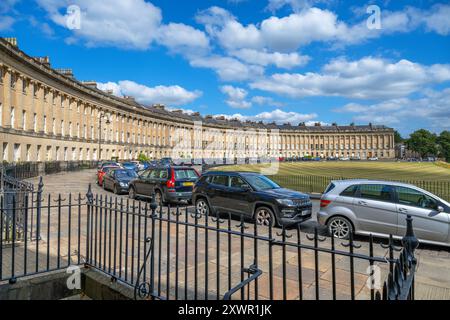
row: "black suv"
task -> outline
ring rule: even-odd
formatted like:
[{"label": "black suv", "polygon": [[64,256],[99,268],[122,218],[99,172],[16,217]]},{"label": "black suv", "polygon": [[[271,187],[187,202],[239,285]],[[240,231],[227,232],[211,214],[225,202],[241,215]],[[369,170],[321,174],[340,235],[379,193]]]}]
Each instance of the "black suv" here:
[{"label": "black suv", "polygon": [[193,195],[193,199],[197,212],[201,214],[209,214],[210,212],[214,214],[223,212],[255,219],[258,224],[269,226],[283,225],[287,226],[299,223],[311,218],[312,212],[312,203],[308,195],[281,187],[265,176],[257,173],[241,172],[209,172],[204,174],[194,186]]},{"label": "black suv", "polygon": [[195,182],[198,180],[199,176],[198,172],[194,169],[190,167],[178,166],[159,166],[161,167],[150,168],[139,173],[139,178],[131,182],[129,186],[129,197],[133,199],[139,197],[150,198],[155,191],[156,202],[165,204],[169,202],[186,201],[190,203],[192,198],[192,190]]}]

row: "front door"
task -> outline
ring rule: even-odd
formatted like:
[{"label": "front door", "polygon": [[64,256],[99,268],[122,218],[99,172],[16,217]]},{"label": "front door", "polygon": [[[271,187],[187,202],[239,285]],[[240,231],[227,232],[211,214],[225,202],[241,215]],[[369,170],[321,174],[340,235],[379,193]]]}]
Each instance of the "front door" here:
[{"label": "front door", "polygon": [[407,215],[411,215],[413,222],[413,228],[416,236],[420,239],[437,242],[447,242],[449,237],[449,213],[438,211],[439,202],[437,200],[426,194],[417,190],[405,187],[396,187],[398,198],[397,209],[399,214],[398,217],[399,235],[401,236],[405,235],[406,229],[406,219]]},{"label": "front door", "polygon": [[251,206],[252,191],[248,189],[243,188],[248,185],[244,180],[237,176],[231,176],[229,180],[229,187],[227,191],[227,195],[228,201],[224,201],[226,209],[233,213],[241,215],[242,213],[250,218],[253,214]]}]

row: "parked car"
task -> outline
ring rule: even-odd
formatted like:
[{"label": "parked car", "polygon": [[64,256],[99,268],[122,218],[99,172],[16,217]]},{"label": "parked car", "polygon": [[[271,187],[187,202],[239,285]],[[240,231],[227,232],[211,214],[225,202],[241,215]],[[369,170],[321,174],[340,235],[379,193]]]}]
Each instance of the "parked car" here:
[{"label": "parked car", "polygon": [[350,158],[348,157],[342,157],[338,159],[341,161],[350,161]]},{"label": "parked car", "polygon": [[312,203],[308,195],[295,191],[283,188],[265,176],[257,173],[231,172],[208,172],[202,176],[195,185],[193,192],[193,201],[198,212],[202,214],[214,214],[223,212],[254,219],[259,224],[267,226],[286,225],[291,225],[299,223],[311,218],[312,210]]},{"label": "parked car", "polygon": [[344,180],[342,181],[332,181],[321,198],[320,211],[317,216],[320,224],[327,226],[330,235],[344,239],[348,238],[351,233],[367,235],[372,234],[376,236],[386,237],[391,234],[396,238],[402,238],[406,231],[406,215],[412,215],[414,229],[417,236],[421,241],[429,243],[450,246],[450,203],[427,191],[413,185],[395,182],[363,180]]},{"label": "parked car", "polygon": [[99,186],[103,186],[103,179],[106,174],[111,170],[115,169],[120,168],[119,166],[115,165],[108,165],[103,167],[97,171],[97,183]]},{"label": "parked car", "polygon": [[124,169],[138,171],[138,167],[135,162],[124,162],[122,163],[121,164],[121,165]]},{"label": "parked car", "polygon": [[377,161],[380,159],[377,157],[371,157],[367,160],[372,161]]},{"label": "parked car", "polygon": [[119,167],[121,166],[118,162],[112,161],[102,161],[98,163],[97,169],[100,170],[104,167],[107,166],[115,166]]},{"label": "parked car", "polygon": [[134,170],[130,170],[118,168],[116,168],[108,171],[103,177],[103,181],[102,185],[104,189],[112,191],[116,194],[128,193],[129,185],[131,181],[138,178],[137,174]]},{"label": "parked car", "polygon": [[174,164],[173,159],[169,157],[165,157],[165,158],[160,159],[159,164],[162,166],[169,166]]},{"label": "parked car", "polygon": [[138,179],[131,181],[129,189],[129,197],[133,199],[139,197],[150,198],[154,191],[157,203],[164,203],[184,201],[191,202],[192,196],[192,191],[194,184],[198,179],[200,175],[196,170],[190,167],[180,166],[160,166],[160,167],[148,169],[141,173]]}]

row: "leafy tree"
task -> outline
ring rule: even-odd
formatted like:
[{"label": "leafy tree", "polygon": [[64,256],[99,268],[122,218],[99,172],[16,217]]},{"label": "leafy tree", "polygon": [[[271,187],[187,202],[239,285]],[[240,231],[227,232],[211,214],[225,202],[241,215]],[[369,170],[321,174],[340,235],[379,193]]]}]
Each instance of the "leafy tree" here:
[{"label": "leafy tree", "polygon": [[143,162],[149,161],[149,159],[144,153],[140,153],[137,160]]},{"label": "leafy tree", "polygon": [[394,133],[394,141],[397,145],[397,143],[401,143],[405,141],[405,140],[397,130],[395,130]]},{"label": "leafy tree", "polygon": [[450,131],[443,131],[437,139],[437,143],[438,143],[440,148],[440,152],[447,162],[450,162]]},{"label": "leafy tree", "polygon": [[409,149],[420,154],[422,158],[423,158],[429,155],[436,155],[438,152],[437,138],[436,135],[424,129],[420,129],[411,134],[409,138],[406,143],[408,148]]}]

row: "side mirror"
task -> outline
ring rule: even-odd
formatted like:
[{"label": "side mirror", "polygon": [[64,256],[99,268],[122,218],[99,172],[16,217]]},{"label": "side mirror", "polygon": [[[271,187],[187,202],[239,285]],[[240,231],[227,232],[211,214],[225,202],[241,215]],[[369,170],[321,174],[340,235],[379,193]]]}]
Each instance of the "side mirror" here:
[{"label": "side mirror", "polygon": [[251,191],[251,187],[250,186],[246,184],[247,185],[242,185],[242,190],[246,192]]},{"label": "side mirror", "polygon": [[444,208],[442,206],[438,206],[437,209],[437,211],[441,213],[444,212]]}]

